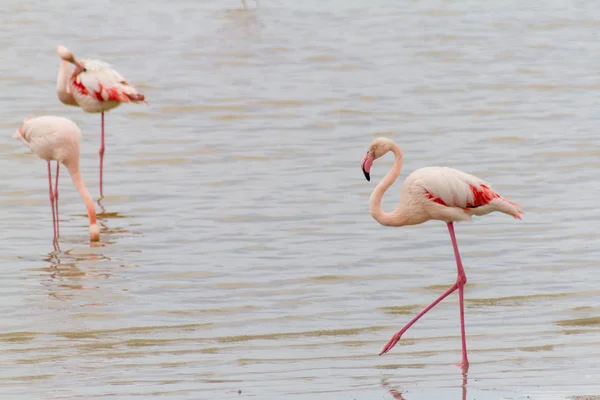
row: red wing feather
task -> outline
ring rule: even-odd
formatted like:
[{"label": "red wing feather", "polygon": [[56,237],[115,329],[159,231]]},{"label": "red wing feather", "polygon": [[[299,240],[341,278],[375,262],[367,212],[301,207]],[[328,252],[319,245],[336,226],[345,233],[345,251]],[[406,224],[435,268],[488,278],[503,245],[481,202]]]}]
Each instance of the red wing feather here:
[{"label": "red wing feather", "polygon": [[[498,198],[502,197],[487,186],[482,183],[479,187],[474,185],[469,185],[473,198],[472,202],[466,204],[466,208],[475,208],[483,206],[489,204],[494,198]],[[442,199],[436,196],[429,191],[425,189],[425,193],[430,200],[444,206],[449,206]]]},{"label": "red wing feather", "polygon": [[467,208],[475,208],[483,206],[488,204],[495,198],[500,198],[500,195],[499,195],[487,186],[482,184],[478,187],[473,185],[469,185],[473,196],[473,200],[471,203],[467,203]]},{"label": "red wing feather", "polygon": [[[118,88],[113,87],[105,88],[98,82],[99,90],[92,92],[95,99],[101,102],[107,101],[122,102],[127,103],[131,102],[130,97],[124,92]],[[74,79],[72,81],[77,90],[83,95],[90,95],[89,90],[81,83]],[[105,91],[108,96],[106,100],[103,96],[103,91]]]},{"label": "red wing feather", "polygon": [[427,194],[428,198],[429,199],[435,202],[444,206],[448,206],[441,198],[437,197],[427,190],[425,188],[425,193]]}]

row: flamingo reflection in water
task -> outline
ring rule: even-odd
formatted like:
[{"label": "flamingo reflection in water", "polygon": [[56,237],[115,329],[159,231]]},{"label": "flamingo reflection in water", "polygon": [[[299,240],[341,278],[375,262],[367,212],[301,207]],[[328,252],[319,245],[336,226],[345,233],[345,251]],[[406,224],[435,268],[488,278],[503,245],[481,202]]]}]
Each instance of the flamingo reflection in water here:
[{"label": "flamingo reflection in water", "polygon": [[[387,390],[394,399],[399,400],[411,400],[408,398],[404,397],[403,393],[398,390],[387,382],[386,379],[381,379],[381,386]],[[461,386],[462,390],[462,395],[461,400],[467,400],[467,373],[463,371],[462,376],[462,382]]]}]

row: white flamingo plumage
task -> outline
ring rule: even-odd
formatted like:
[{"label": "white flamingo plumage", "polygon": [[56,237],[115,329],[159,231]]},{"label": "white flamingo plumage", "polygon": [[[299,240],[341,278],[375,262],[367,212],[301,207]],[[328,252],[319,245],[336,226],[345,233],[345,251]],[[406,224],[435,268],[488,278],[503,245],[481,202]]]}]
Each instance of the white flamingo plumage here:
[{"label": "white flamingo plumage", "polygon": [[[91,197],[83,182],[80,171],[80,141],[81,133],[77,125],[72,121],[63,117],[49,116],[25,119],[13,138],[22,140],[32,152],[47,161],[49,185],[49,193],[52,210],[54,235],[55,243],[59,236],[58,193],[58,185],[59,167],[61,163],[67,168],[72,180],[86,207],[89,220],[90,241],[98,241],[100,235],[96,220],[96,211]],[[54,189],[52,184],[51,161],[56,161],[56,177]]]},{"label": "white flamingo plumage", "polygon": [[382,210],[381,201],[384,193],[398,177],[402,169],[403,153],[396,143],[386,138],[378,138],[373,141],[362,162],[361,166],[366,179],[370,181],[370,172],[373,162],[390,151],[395,154],[395,161],[391,170],[374,189],[370,199],[370,215],[383,226],[404,226],[420,224],[430,220],[440,220],[447,224],[454,250],[458,273],[457,282],[415,317],[390,339],[380,354],[384,354],[393,348],[400,339],[403,333],[427,312],[451,293],[458,289],[459,293],[462,347],[462,367],[468,368],[464,318],[464,286],[467,280],[461,260],[455,236],[453,223],[460,221],[471,221],[473,215],[481,216],[497,211],[507,214],[517,219],[523,214],[518,205],[496,193],[486,181],[455,169],[443,167],[427,167],[416,170],[408,176],[402,185],[399,203],[393,212],[387,213]]},{"label": "white flamingo plumage", "polygon": [[[86,59],[78,61],[71,52],[64,46],[58,46],[57,51],[61,59],[57,81],[57,94],[59,99],[63,104],[81,107],[87,113],[101,113],[101,144],[99,152],[100,160],[100,196],[103,197],[103,158],[105,150],[104,135],[104,112],[114,109],[123,103],[138,103],[145,102],[145,97],[136,88],[131,85],[116,71],[103,61]],[[70,63],[75,66],[73,73],[69,77]]]}]

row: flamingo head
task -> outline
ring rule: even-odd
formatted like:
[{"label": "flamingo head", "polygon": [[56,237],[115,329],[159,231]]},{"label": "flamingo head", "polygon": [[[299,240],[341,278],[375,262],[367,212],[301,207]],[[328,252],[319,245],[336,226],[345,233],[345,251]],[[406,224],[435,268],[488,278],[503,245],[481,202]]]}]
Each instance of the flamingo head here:
[{"label": "flamingo head", "polygon": [[63,60],[75,65],[75,68],[74,75],[76,75],[86,70],[85,66],[84,65],[81,61],[76,60],[72,52],[70,51],[65,47],[61,45],[60,44],[57,48],[57,52],[62,60]]},{"label": "flamingo head", "polygon": [[381,137],[373,140],[366,154],[361,163],[361,167],[366,179],[370,182],[370,173],[371,167],[374,161],[384,155],[391,150],[394,143],[392,140],[385,138]]}]

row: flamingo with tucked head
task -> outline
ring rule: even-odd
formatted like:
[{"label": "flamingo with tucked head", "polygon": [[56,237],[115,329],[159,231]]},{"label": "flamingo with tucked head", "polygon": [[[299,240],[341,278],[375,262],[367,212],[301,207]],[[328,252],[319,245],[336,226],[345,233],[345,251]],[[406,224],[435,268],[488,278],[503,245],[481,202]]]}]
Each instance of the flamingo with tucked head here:
[{"label": "flamingo with tucked head", "polygon": [[[105,150],[104,129],[104,112],[115,108],[124,103],[138,103],[145,102],[145,97],[134,87],[127,82],[118,72],[111,68],[109,64],[101,61],[85,59],[79,61],[65,46],[58,46],[57,51],[61,59],[57,81],[57,94],[59,99],[63,104],[81,107],[87,113],[101,113],[101,144],[99,152],[100,160],[99,184],[101,198],[103,194],[103,159]],[[70,75],[70,64],[74,64],[74,70]]]},{"label": "flamingo with tucked head", "polygon": [[409,175],[402,184],[399,204],[392,212],[387,213],[382,210],[381,203],[383,195],[399,176],[403,162],[403,154],[399,146],[392,140],[385,138],[378,138],[372,142],[362,162],[361,167],[366,178],[370,182],[370,173],[373,162],[391,151],[396,158],[391,170],[375,188],[370,198],[370,214],[380,225],[399,227],[420,224],[430,220],[444,221],[447,225],[454,251],[458,273],[456,283],[416,316],[391,338],[379,355],[390,351],[410,327],[426,313],[446,297],[458,289],[459,295],[462,348],[462,361],[460,365],[467,369],[468,363],[464,317],[464,286],[468,281],[462,264],[454,231],[454,222],[471,221],[472,215],[481,216],[497,211],[507,214],[518,220],[523,213],[515,203],[497,194],[488,183],[474,176],[455,169],[443,167],[427,167],[416,170]]},{"label": "flamingo with tucked head", "polygon": [[[53,116],[43,116],[41,117],[25,119],[13,138],[22,140],[28,148],[41,158],[47,161],[49,188],[49,195],[51,204],[53,220],[54,241],[58,241],[59,233],[58,198],[58,185],[59,167],[61,163],[67,168],[75,187],[79,193],[86,207],[89,220],[89,232],[91,241],[99,241],[100,235],[96,220],[96,213],[93,201],[83,182],[80,171],[80,141],[81,133],[77,125],[69,119]],[[54,190],[52,184],[51,161],[56,161],[56,176]]]}]

